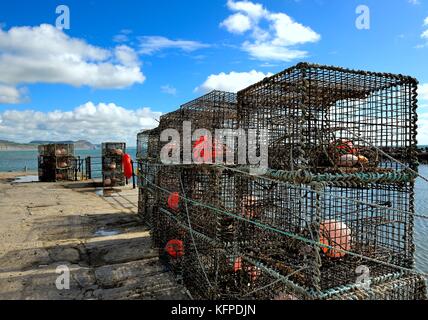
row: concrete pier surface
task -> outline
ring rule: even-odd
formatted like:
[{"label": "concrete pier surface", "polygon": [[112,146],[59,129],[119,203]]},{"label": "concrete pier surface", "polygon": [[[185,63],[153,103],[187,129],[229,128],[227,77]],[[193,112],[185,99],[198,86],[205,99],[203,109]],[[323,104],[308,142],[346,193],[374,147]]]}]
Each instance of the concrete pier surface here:
[{"label": "concrete pier surface", "polygon": [[[126,186],[105,195],[93,182],[35,183],[15,183],[16,177],[32,175],[31,173],[0,173],[0,299],[100,299],[107,300],[130,299],[187,299],[184,289],[176,283],[171,273],[164,269],[158,259],[158,252],[152,246],[149,232],[142,224],[137,215],[137,205],[138,191]],[[69,272],[69,289],[57,289],[66,287],[67,268]]]}]

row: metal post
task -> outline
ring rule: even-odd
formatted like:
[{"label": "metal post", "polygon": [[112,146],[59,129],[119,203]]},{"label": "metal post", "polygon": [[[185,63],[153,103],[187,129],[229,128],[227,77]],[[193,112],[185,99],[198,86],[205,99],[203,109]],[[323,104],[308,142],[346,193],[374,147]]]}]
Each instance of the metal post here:
[{"label": "metal post", "polygon": [[134,168],[134,164],[133,160],[131,160],[132,172],[133,188],[134,189],[136,189],[135,175]]}]

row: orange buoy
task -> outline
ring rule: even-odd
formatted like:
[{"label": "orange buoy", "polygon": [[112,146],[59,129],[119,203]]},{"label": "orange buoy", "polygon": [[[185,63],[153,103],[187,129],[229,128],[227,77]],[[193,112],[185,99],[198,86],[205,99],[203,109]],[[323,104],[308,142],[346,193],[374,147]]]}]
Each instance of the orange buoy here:
[{"label": "orange buoy", "polygon": [[[223,157],[225,153],[223,149],[225,148],[224,144],[220,143],[214,138],[214,143],[209,140],[207,136],[200,136],[200,138],[194,143],[193,148],[193,157],[195,162],[202,163],[207,163],[212,162],[213,164],[216,160],[217,154],[222,157]],[[211,160],[209,157],[209,153],[205,152],[211,150]],[[221,150],[218,146],[222,145]],[[216,149],[219,148],[219,150]]]},{"label": "orange buoy", "polygon": [[178,192],[173,192],[175,193],[170,194],[168,198],[168,207],[173,210],[176,211],[178,211],[179,207],[180,197]]},{"label": "orange buoy", "polygon": [[233,267],[233,270],[235,273],[242,270],[242,259],[243,258],[239,257],[235,259]]},{"label": "orange buoy", "polygon": [[345,252],[334,250],[335,248],[348,251],[351,249],[351,230],[347,227],[345,223],[334,220],[328,220],[320,224],[320,243],[332,247],[332,249],[326,247],[322,247],[322,251],[330,258],[343,258],[346,254]]},{"label": "orange buoy", "polygon": [[129,179],[132,178],[133,172],[132,163],[131,158],[129,154],[124,154],[122,158],[123,167],[124,169],[124,173],[125,177]]},{"label": "orange buoy", "polygon": [[183,241],[175,239],[173,239],[168,242],[165,248],[165,250],[168,254],[170,256],[173,258],[179,258],[183,256],[184,254],[184,246]]}]

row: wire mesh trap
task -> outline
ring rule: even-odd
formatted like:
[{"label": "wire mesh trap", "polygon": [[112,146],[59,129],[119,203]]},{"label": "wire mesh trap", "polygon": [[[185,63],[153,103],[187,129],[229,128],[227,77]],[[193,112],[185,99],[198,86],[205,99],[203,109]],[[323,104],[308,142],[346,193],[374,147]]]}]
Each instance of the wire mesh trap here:
[{"label": "wire mesh trap", "polygon": [[157,190],[154,186],[157,182],[157,176],[160,166],[160,165],[155,163],[139,160],[138,163],[138,181],[139,192],[138,213],[142,219],[144,224],[150,227],[154,226],[154,213],[156,202],[156,198]]},{"label": "wire mesh trap", "polygon": [[102,144],[102,168],[103,186],[106,187],[124,186],[126,181],[125,180],[124,172],[123,163],[122,159],[126,152],[126,144],[118,142],[108,142]]},{"label": "wire mesh trap", "polygon": [[159,154],[159,127],[154,129],[148,130],[141,132],[137,135],[137,152],[136,156],[137,160],[152,161],[157,161]]},{"label": "wire mesh trap", "polygon": [[38,160],[38,167],[39,181],[44,182],[71,181],[75,180],[75,177],[77,165],[77,161],[74,155],[74,144],[49,144],[47,145],[40,145],[38,148],[39,153]]},{"label": "wire mesh trap", "polygon": [[355,282],[358,276],[356,269],[362,265],[369,267],[371,276],[377,277],[399,271],[400,267],[413,268],[413,218],[412,214],[413,198],[410,185],[404,184],[392,188],[388,185],[372,184],[363,188],[334,186],[323,187],[316,184],[291,184],[277,180],[269,180],[222,168],[200,165],[196,166],[174,166],[175,173],[162,174],[162,187],[169,191],[161,195],[161,204],[167,204],[174,192],[179,201],[176,217],[185,224],[191,222],[191,230],[218,242],[228,255],[240,254],[254,259],[304,288],[318,292]]},{"label": "wire mesh trap", "polygon": [[342,172],[367,171],[372,172],[403,169],[402,165],[385,157],[379,150],[392,155],[401,162],[414,167],[417,162],[416,144],[417,116],[417,80],[407,76],[351,70],[341,68],[302,63],[295,66],[245,89],[238,93],[238,111],[240,119],[240,126],[247,129],[268,130],[268,137],[270,168],[286,170],[306,169],[319,172],[325,171]]},{"label": "wire mesh trap", "polygon": [[[195,298],[203,299],[270,299],[279,300],[312,299],[421,299],[426,297],[426,288],[421,278],[412,272],[414,264],[414,187],[417,164],[416,133],[417,80],[406,76],[353,70],[302,63],[234,94],[215,91],[185,104],[178,110],[162,117],[158,131],[141,133],[138,138],[140,152],[140,209],[145,221],[151,221],[154,242],[164,261],[180,278]],[[255,129],[259,145],[265,141],[269,147],[269,168],[263,176],[252,175],[250,166],[220,165],[161,165],[158,157],[151,157],[144,151],[155,145],[158,152],[165,143],[155,144],[159,133],[166,129],[174,129],[183,134],[183,130],[208,129],[237,129]],[[370,271],[371,286],[368,290],[356,285],[362,266]],[[192,128],[183,127],[183,121],[192,121]],[[224,143],[214,140],[215,145]]]}]

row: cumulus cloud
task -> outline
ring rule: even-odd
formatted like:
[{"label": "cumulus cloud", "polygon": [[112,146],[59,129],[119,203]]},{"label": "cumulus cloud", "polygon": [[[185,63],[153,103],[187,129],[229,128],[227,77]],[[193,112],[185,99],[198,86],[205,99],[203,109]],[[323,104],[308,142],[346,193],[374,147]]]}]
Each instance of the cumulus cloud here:
[{"label": "cumulus cloud", "polygon": [[183,40],[172,40],[162,36],[144,36],[139,38],[140,43],[139,48],[139,53],[144,54],[150,55],[165,49],[179,49],[186,52],[192,52],[200,49],[209,47],[209,45],[199,42],[195,41]]},{"label": "cumulus cloud", "polygon": [[135,145],[136,135],[142,129],[152,128],[157,126],[157,121],[154,119],[159,119],[161,113],[155,112],[148,108],[142,108],[135,110],[131,110],[118,106],[113,103],[102,103],[96,104],[89,102],[77,107],[71,111],[63,111],[41,112],[33,110],[20,111],[16,110],[7,110],[0,113],[0,136],[2,139],[22,142],[28,142],[32,140],[77,140],[82,139],[89,140],[94,143],[99,143],[110,140],[125,141],[131,145]]},{"label": "cumulus cloud", "polygon": [[264,73],[253,70],[249,72],[231,72],[227,74],[223,72],[218,74],[213,74],[209,76],[203,84],[195,89],[195,92],[204,93],[214,90],[218,90],[232,92],[237,92],[251,85],[264,79],[264,78],[274,75],[271,73]]},{"label": "cumulus cloud", "polygon": [[24,101],[28,99],[26,98],[27,90],[24,88],[18,88],[11,86],[1,85],[0,83],[0,103],[7,104],[16,104],[24,102]]},{"label": "cumulus cloud", "polygon": [[45,83],[66,84],[78,87],[83,86],[105,89],[117,89],[127,87],[137,83],[143,83],[145,78],[140,68],[137,56],[133,49],[123,45],[110,50],[91,45],[81,39],[73,38],[51,25],[44,24],[34,27],[14,27],[6,31],[0,28],[0,85],[14,87],[24,84]]},{"label": "cumulus cloud", "polygon": [[161,86],[161,91],[164,93],[171,95],[176,95],[177,93],[177,89],[174,87],[168,84],[166,85]]},{"label": "cumulus cloud", "polygon": [[249,17],[245,15],[240,13],[237,13],[230,16],[224,21],[221,24],[221,26],[225,27],[229,32],[234,33],[241,34],[251,29],[251,21]]},{"label": "cumulus cloud", "polygon": [[[266,9],[260,4],[247,1],[238,1],[228,0],[227,5],[230,10],[237,12],[223,21],[220,25],[232,33],[241,34],[249,32],[250,39],[245,41],[242,45],[242,49],[250,54],[251,57],[262,60],[289,61],[307,56],[309,52],[296,49],[296,45],[318,42],[321,36],[309,27],[295,21],[291,17],[284,13],[274,13]],[[268,27],[263,27],[264,22]]]}]

